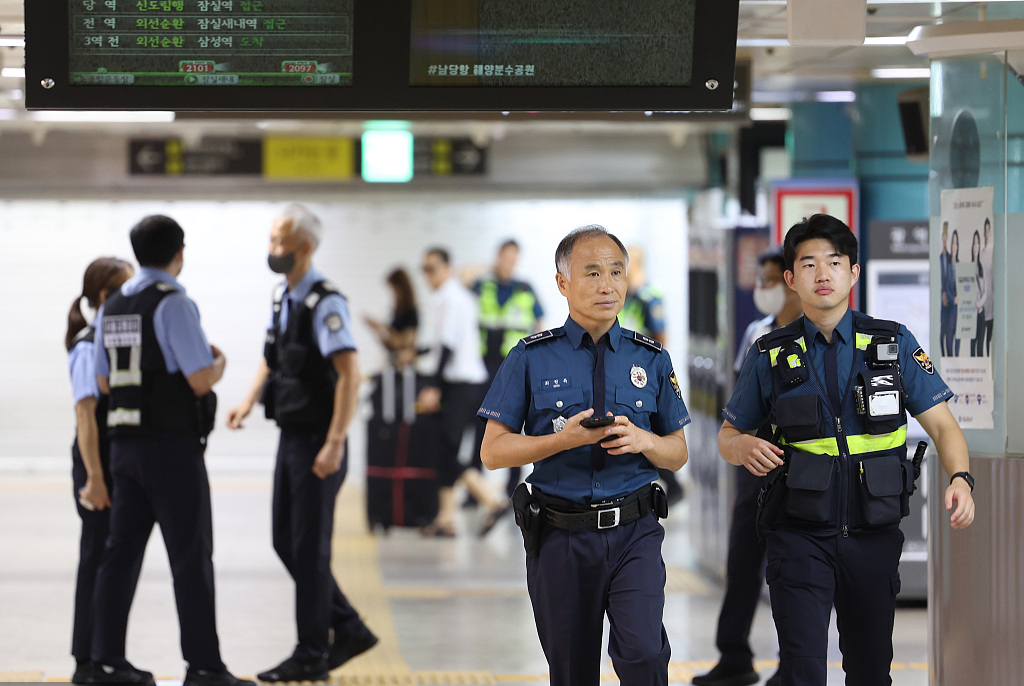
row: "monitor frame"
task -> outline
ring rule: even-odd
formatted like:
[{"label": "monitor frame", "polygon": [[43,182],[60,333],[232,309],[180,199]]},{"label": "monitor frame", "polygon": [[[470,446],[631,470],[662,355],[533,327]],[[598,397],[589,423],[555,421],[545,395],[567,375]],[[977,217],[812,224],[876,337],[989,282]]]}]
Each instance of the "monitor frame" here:
[{"label": "monitor frame", "polygon": [[[686,87],[629,87],[409,86],[411,0],[361,1],[356,8],[353,42],[353,84],[349,86],[122,86],[70,85],[68,0],[38,0],[25,3],[26,49],[26,108],[33,110],[288,111],[720,111],[732,108],[739,0],[696,0],[692,84]],[[51,79],[52,87],[43,87]]]}]

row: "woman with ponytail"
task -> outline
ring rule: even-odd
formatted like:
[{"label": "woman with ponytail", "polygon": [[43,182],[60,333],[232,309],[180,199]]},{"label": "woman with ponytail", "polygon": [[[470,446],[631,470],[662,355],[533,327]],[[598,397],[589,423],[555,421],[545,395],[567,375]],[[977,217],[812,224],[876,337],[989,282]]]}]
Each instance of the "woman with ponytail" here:
[{"label": "woman with ponytail", "polygon": [[110,257],[95,259],[87,268],[84,276],[82,294],[73,301],[69,312],[65,345],[69,353],[69,366],[75,403],[76,421],[76,437],[72,446],[73,468],[73,490],[82,524],[79,565],[76,588],[72,651],[77,663],[72,682],[78,684],[89,682],[93,667],[90,656],[92,639],[93,609],[93,593],[96,576],[109,527],[110,490],[109,459],[109,443],[106,432],[107,397],[101,395],[97,386],[93,354],[95,331],[85,318],[82,309],[83,299],[94,313],[111,293],[116,292],[133,273],[133,267],[126,261]]}]

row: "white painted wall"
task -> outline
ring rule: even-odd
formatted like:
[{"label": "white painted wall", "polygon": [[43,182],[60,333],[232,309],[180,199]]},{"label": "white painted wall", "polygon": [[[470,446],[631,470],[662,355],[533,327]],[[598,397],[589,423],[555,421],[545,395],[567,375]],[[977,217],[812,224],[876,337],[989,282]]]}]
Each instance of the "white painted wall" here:
[{"label": "white painted wall", "polygon": [[[114,255],[133,260],[128,229],[145,214],[164,213],[176,218],[186,231],[185,265],[180,280],[199,307],[207,337],[226,353],[228,364],[223,381],[216,387],[220,400],[217,430],[211,435],[208,458],[212,468],[268,467],[277,443],[273,423],[254,416],[242,432],[231,432],[222,425],[224,412],[244,395],[258,363],[275,277],[266,266],[265,258],[270,221],[284,204],[258,201],[0,201],[0,281],[5,295],[0,301],[0,468],[66,468],[73,431],[73,413],[63,340],[68,308],[80,289],[84,268],[98,255]],[[327,233],[313,262],[348,295],[363,369],[367,376],[379,368],[384,356],[361,316],[387,317],[392,303],[383,278],[394,266],[404,265],[413,275],[421,303],[428,292],[419,269],[423,251],[434,244],[449,248],[456,270],[474,264],[489,264],[500,241],[513,236],[522,246],[518,275],[533,284],[546,311],[545,325],[560,326],[568,311],[554,283],[553,251],[563,235],[578,225],[600,222],[628,244],[644,246],[649,279],[664,289],[669,329],[669,348],[681,378],[685,378],[686,210],[681,199],[585,198],[514,200],[506,196],[442,194],[368,194],[308,202],[324,221]],[[351,431],[352,474],[360,478],[365,467],[362,418]]]}]

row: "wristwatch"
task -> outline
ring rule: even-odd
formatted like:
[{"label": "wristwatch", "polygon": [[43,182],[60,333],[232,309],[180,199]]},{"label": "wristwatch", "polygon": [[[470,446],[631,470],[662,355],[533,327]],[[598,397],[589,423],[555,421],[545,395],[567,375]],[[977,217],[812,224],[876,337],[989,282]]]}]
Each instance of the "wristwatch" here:
[{"label": "wristwatch", "polygon": [[973,492],[975,485],[975,480],[969,472],[965,471],[961,471],[956,473],[951,476],[950,481],[950,485],[954,480],[959,477],[963,478],[968,484]]}]

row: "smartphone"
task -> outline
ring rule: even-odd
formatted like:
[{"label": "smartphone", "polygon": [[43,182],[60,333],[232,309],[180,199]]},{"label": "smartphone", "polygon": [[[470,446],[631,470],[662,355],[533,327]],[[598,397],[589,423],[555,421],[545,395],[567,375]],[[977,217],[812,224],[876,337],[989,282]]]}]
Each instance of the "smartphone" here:
[{"label": "smartphone", "polygon": [[580,425],[585,428],[595,428],[607,426],[613,424],[615,420],[614,416],[606,416],[608,415],[600,417],[591,417],[581,420]]}]

